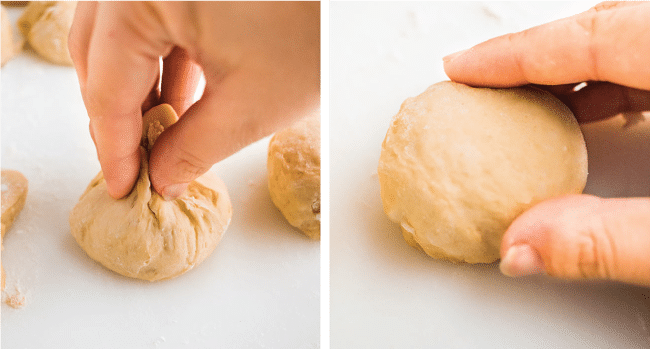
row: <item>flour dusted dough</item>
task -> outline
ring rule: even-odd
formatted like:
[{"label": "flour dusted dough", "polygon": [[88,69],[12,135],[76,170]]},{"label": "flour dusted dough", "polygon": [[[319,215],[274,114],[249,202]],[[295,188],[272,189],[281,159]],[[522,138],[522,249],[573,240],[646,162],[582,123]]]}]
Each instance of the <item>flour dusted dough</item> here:
[{"label": "flour dusted dough", "polygon": [[28,190],[28,182],[22,173],[12,170],[1,170],[1,182],[2,186],[1,197],[1,235],[4,239],[5,234],[11,227],[15,219],[23,208],[25,203]]},{"label": "flour dusted dough", "polygon": [[28,5],[18,21],[18,25],[22,33],[27,39],[30,46],[42,57],[54,63],[64,65],[73,65],[68,48],[68,35],[73,21],[76,5],[76,1],[31,1]]},{"label": "flour dusted dough", "polygon": [[[25,203],[28,190],[28,181],[20,172],[12,170],[1,170],[1,184],[2,188],[1,193],[1,230],[0,245],[7,231],[11,228],[15,219],[23,208]],[[1,277],[0,288],[4,290],[5,284],[5,273],[0,262]]]},{"label": "flour dusted dough", "polygon": [[[152,189],[148,173],[147,150],[141,146],[142,160],[139,178],[132,192],[125,198],[118,200],[112,199],[108,194],[105,180],[101,172],[91,182],[70,214],[71,231],[77,242],[89,256],[109,269],[126,276],[152,281],[171,278],[182,274],[202,262],[215,248],[229,224],[232,214],[231,203],[224,183],[212,172],[208,172],[191,183],[185,193],[176,200],[166,201]],[[178,118],[171,107],[165,104],[156,107],[147,112],[144,119],[148,124],[146,134],[155,137]],[[143,139],[143,145],[154,144],[150,139]]]},{"label": "flour dusted dough", "polygon": [[320,117],[314,116],[299,121],[287,129],[276,133],[269,142],[267,165],[270,194],[273,202],[280,210],[291,225],[300,229],[304,234],[313,239],[320,239]]},{"label": "flour dusted dough", "polygon": [[549,93],[533,88],[494,89],[474,88],[451,82],[441,82],[430,87],[422,94],[403,103],[399,112],[393,119],[382,146],[378,170],[384,209],[390,219],[400,224],[404,237],[409,244],[421,249],[431,257],[473,263],[489,263],[498,259],[500,242],[506,229],[517,216],[533,205],[545,199],[565,194],[580,193],[585,186],[587,174],[587,155],[584,140],[576,121],[569,109]]}]

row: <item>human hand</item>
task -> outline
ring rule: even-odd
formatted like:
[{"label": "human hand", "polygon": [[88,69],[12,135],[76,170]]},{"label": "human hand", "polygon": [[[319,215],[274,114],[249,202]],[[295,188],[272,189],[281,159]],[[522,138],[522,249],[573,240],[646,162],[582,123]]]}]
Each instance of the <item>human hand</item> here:
[{"label": "human hand", "polygon": [[[554,94],[572,110],[579,122],[587,122],[610,117],[623,112],[650,111],[650,24],[646,21],[650,14],[650,2],[608,2],[600,4],[586,12],[524,31],[495,38],[464,51],[444,57],[444,67],[449,79],[474,86],[505,87],[533,84]],[[571,279],[609,279],[650,287],[650,198],[604,199],[588,195],[575,195],[548,200],[537,205],[517,218],[506,231],[501,246],[501,270],[505,275],[520,276],[544,272],[552,276]],[[574,86],[586,81],[586,87],[575,91]]]},{"label": "human hand", "polygon": [[[263,2],[104,2],[79,2],[70,34],[69,48],[79,79],[83,99],[90,118],[90,130],[110,195],[117,199],[129,194],[138,175],[140,163],[139,150],[143,110],[160,103],[170,103],[180,116],[180,120],[162,133],[150,153],[150,176],[154,189],[168,200],[181,195],[188,183],[207,171],[214,164],[252,142],[259,139],[309,113],[319,104],[320,48],[320,15],[318,2],[291,2],[285,3]],[[207,83],[201,99],[192,105],[192,98],[202,70]],[[161,87],[158,92],[159,59],[162,55],[164,59]]]}]

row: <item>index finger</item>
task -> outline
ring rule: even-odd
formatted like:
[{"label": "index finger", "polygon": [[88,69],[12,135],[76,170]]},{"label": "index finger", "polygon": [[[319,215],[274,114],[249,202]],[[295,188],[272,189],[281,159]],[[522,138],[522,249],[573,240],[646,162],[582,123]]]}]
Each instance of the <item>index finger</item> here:
[{"label": "index finger", "polygon": [[549,85],[573,83],[585,81],[605,81],[640,89],[650,89],[650,65],[646,59],[650,54],[650,31],[646,20],[650,15],[650,3],[637,3],[633,5],[618,5],[598,6],[586,12],[519,32],[498,37],[477,45],[466,51],[445,57],[444,69],[451,80],[474,86],[505,87],[519,86],[530,83]]},{"label": "index finger", "polygon": [[120,198],[129,193],[138,176],[140,165],[139,142],[140,144],[142,116],[141,106],[152,89],[159,73],[159,56],[164,55],[172,48],[165,43],[164,31],[144,3],[117,2],[99,3],[97,10],[97,15],[88,50],[87,80],[82,92],[90,120],[91,129],[97,149],[98,156],[110,196]]}]

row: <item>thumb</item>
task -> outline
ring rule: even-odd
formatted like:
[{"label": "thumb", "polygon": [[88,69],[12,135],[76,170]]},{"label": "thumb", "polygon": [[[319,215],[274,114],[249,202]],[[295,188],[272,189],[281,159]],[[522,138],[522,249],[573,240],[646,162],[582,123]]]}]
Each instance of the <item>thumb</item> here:
[{"label": "thumb", "polygon": [[506,231],[501,246],[501,271],[508,276],[520,276],[543,273],[556,277],[568,279],[605,279],[646,286],[650,285],[650,198],[604,199],[587,195],[573,195],[549,200],[537,205],[517,218]]},{"label": "thumb", "polygon": [[217,86],[213,86],[208,76],[204,92],[201,98],[188,109],[177,122],[164,131],[156,141],[150,153],[150,178],[155,191],[169,201],[183,194],[189,183],[210,169],[212,165],[234,153],[248,144],[270,133],[273,129],[278,128],[278,119],[272,108],[264,108],[265,104],[260,105],[254,102],[262,99],[254,79],[249,79],[231,75]]}]

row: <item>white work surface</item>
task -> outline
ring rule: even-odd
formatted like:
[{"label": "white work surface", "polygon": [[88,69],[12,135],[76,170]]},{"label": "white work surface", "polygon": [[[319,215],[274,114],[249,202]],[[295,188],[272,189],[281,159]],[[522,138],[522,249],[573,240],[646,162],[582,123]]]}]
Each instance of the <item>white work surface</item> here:
[{"label": "white work surface", "polygon": [[[397,224],[391,222],[383,212],[377,175],[377,167],[382,142],[392,117],[406,98],[419,94],[432,84],[446,79],[441,57],[499,35],[520,30],[587,10],[594,3],[491,3],[457,2],[402,3],[398,2],[361,3],[331,2],[330,7],[330,64],[331,260],[331,349],[372,348],[649,348],[650,302],[641,294],[650,290],[611,283],[569,283],[542,277],[511,279],[501,275],[497,265],[459,265],[433,259],[406,244]],[[589,150],[590,174],[586,192],[606,196],[650,196],[650,159],[650,122],[621,129],[621,118],[584,127]]]},{"label": "white work surface", "polygon": [[2,103],[2,168],[20,170],[29,179],[29,192],[24,210],[5,237],[2,261],[7,274],[7,283],[3,299],[19,292],[27,298],[25,306],[16,310],[2,303],[2,348],[59,348],[63,349],[112,348],[317,348],[319,344],[320,293],[319,276],[320,242],[307,239],[288,224],[272,203],[267,189],[266,154],[268,138],[251,145],[212,168],[227,184],[233,207],[233,219],[220,244],[204,262],[185,274],[174,279],[152,283],[123,277],[104,268],[89,258],[77,244],[70,233],[68,215],[87,185],[100,169],[88,130],[88,118],[83,105],[74,68],[51,65],[27,51],[11,61],[1,69]]}]

